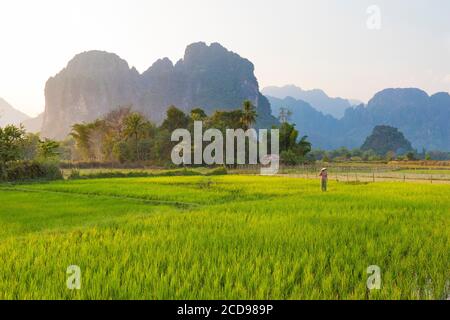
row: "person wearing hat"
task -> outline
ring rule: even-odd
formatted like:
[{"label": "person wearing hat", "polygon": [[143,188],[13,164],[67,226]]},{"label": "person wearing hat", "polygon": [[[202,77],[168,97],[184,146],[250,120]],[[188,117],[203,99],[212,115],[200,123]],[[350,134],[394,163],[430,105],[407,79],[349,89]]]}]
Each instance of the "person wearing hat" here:
[{"label": "person wearing hat", "polygon": [[321,188],[323,192],[325,192],[327,191],[327,187],[328,175],[327,168],[322,168],[319,175],[321,178]]}]

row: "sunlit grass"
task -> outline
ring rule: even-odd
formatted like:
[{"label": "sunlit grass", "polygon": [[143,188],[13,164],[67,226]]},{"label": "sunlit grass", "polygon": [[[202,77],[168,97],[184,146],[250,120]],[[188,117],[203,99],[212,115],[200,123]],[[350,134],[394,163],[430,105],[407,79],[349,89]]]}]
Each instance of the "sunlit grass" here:
[{"label": "sunlit grass", "polygon": [[[194,176],[82,180],[10,186],[0,186],[0,298],[9,299],[292,299],[441,299],[447,296],[446,283],[450,278],[450,186],[403,183],[345,184],[331,181],[329,193],[321,193],[317,181],[288,178],[247,176],[224,176],[214,177]],[[66,267],[77,264],[82,269],[82,288],[78,292],[66,289]],[[366,268],[371,265],[379,265],[382,271],[382,289],[368,292]]]}]

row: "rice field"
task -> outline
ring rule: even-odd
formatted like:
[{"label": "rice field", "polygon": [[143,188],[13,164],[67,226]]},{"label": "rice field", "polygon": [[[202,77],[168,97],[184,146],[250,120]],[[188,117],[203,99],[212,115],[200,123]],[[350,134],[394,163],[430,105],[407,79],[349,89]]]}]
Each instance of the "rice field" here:
[{"label": "rice field", "polygon": [[[450,295],[450,185],[442,185],[393,182],[351,183],[330,181],[328,193],[321,193],[317,179],[228,175],[207,177],[203,176],[91,179],[30,184],[0,185],[0,299],[408,299],[447,299]],[[67,268],[73,264],[81,269],[81,290],[67,289]],[[367,267],[378,265],[381,271],[381,289],[367,289]]]}]

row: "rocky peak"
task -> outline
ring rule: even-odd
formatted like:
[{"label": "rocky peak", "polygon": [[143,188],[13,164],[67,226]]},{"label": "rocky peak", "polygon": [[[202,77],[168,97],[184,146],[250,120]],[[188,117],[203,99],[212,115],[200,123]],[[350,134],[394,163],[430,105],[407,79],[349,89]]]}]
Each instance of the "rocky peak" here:
[{"label": "rocky peak", "polygon": [[73,74],[81,74],[92,73],[109,72],[112,70],[116,70],[129,71],[130,69],[127,62],[119,57],[119,56],[113,53],[102,51],[92,50],[94,51],[89,51],[78,54],[67,64],[66,70],[70,71]]},{"label": "rocky peak", "polygon": [[432,105],[439,104],[445,105],[448,108],[450,108],[450,94],[447,92],[438,92],[430,97],[430,101]]},{"label": "rocky peak", "polygon": [[142,75],[145,75],[146,73],[159,72],[169,72],[173,71],[174,66],[172,62],[169,58],[165,57],[167,58],[159,59]]},{"label": "rocky peak", "polygon": [[123,105],[133,105],[134,109],[140,111],[156,122],[162,121],[168,106],[173,104],[185,111],[189,111],[193,108],[200,107],[210,114],[217,109],[227,110],[240,108],[243,100],[250,99],[257,107],[259,124],[269,126],[277,122],[270,114],[270,105],[266,98],[260,94],[258,83],[254,74],[254,67],[251,62],[228,50],[216,42],[208,46],[203,41],[189,45],[186,49],[184,57],[175,65],[167,58],[160,59],[141,75],[134,68],[130,69],[128,63],[115,54],[99,51],[84,52],[74,57],[62,71],[54,77],[49,79],[46,85],[46,109],[44,117],[43,135],[54,138],[65,138],[74,123],[94,120]]},{"label": "rocky peak", "polygon": [[139,96],[140,90],[139,73],[134,69],[130,69],[127,62],[115,54],[99,51],[88,51],[75,56],[62,71],[47,81],[45,89],[45,95],[46,103],[42,133],[45,136],[53,138],[64,138],[70,131],[71,125],[77,122],[90,121],[102,116],[112,110],[124,105],[139,105]]},{"label": "rocky peak", "polygon": [[429,97],[425,91],[415,88],[388,88],[376,93],[374,97],[369,101],[368,106],[369,109],[372,108],[391,106],[394,108],[399,108],[410,107],[420,105],[426,105]]}]

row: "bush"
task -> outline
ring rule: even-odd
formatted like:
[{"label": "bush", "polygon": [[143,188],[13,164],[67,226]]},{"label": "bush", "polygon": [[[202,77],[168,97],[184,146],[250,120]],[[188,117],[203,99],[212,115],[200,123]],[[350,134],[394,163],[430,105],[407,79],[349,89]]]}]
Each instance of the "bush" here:
[{"label": "bush", "polygon": [[120,163],[124,163],[128,160],[132,158],[132,150],[130,150],[130,146],[124,141],[120,141],[113,146],[113,154],[114,156]]},{"label": "bush", "polygon": [[281,162],[286,165],[297,165],[302,163],[304,159],[302,157],[292,150],[288,150],[286,151],[282,151],[280,155],[281,159]]},{"label": "bush", "polygon": [[92,173],[81,175],[79,171],[77,170],[72,170],[71,174],[69,175],[68,179],[72,180],[83,179],[94,179],[117,178],[131,178],[144,177],[148,177],[152,176],[152,174],[142,171],[143,172],[134,171],[136,172],[129,171],[131,172],[122,172],[118,171],[110,172],[100,172]]},{"label": "bush", "polygon": [[201,175],[199,172],[185,168],[181,169],[183,170],[173,170],[164,172],[156,175],[161,176],[196,176]]},{"label": "bush", "polygon": [[49,180],[58,180],[63,179],[63,175],[61,170],[60,170],[59,166],[56,162],[52,162],[46,161],[44,162],[37,162],[40,166],[43,172],[43,176],[38,178]]},{"label": "bush", "polygon": [[0,164],[0,182],[2,181],[6,181],[7,179],[6,169],[4,165],[1,162]]},{"label": "bush", "polygon": [[80,179],[81,177],[80,171],[77,169],[72,169],[68,177],[68,179]]},{"label": "bush", "polygon": [[220,168],[216,168],[209,172],[205,174],[206,176],[223,175],[227,175],[228,173],[226,168],[224,167],[218,167]]},{"label": "bush", "polygon": [[3,180],[9,181],[40,180],[55,180],[63,178],[61,171],[56,163],[50,162],[26,161],[12,161],[14,162],[9,162],[4,166],[3,173]]},{"label": "bush", "polygon": [[158,172],[135,171],[123,172],[119,171],[101,172],[90,173],[86,174],[82,174],[77,170],[72,170],[71,174],[69,175],[68,179],[72,180],[81,179],[95,179],[118,178],[129,178],[152,177],[160,177],[165,176],[169,177],[174,176],[196,176],[201,175],[200,173],[192,170],[183,169],[181,170],[177,170]]}]

